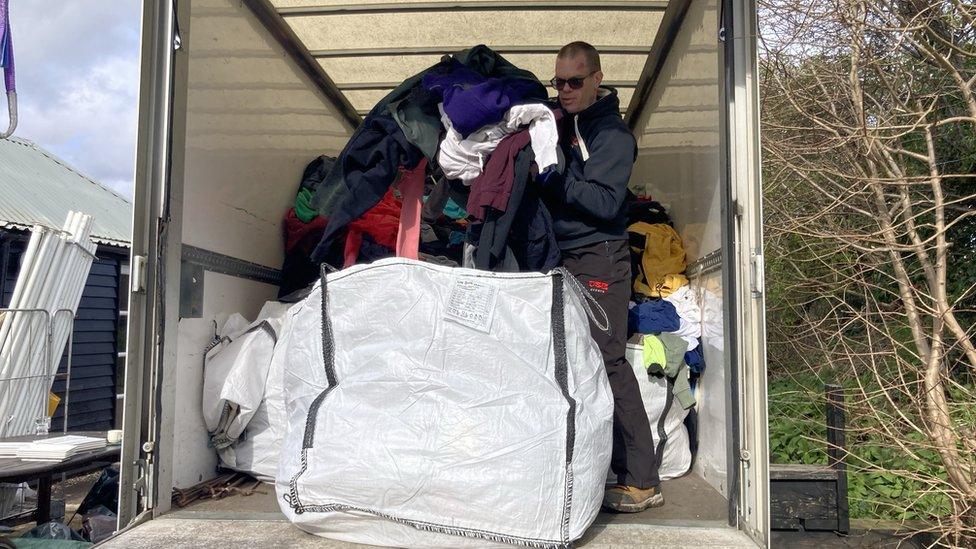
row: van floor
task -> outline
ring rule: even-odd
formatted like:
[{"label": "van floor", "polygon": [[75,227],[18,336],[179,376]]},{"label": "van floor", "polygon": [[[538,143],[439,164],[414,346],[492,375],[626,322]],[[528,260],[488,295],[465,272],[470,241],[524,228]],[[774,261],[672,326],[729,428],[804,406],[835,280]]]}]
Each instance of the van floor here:
[{"label": "van floor", "polygon": [[[310,536],[291,526],[278,509],[273,487],[268,485],[261,488],[262,492],[246,496],[233,496],[218,500],[202,500],[143,524],[110,540],[99,547],[135,549],[164,546],[225,547],[306,547],[341,548],[367,547]],[[725,498],[699,477],[690,474],[681,478],[662,482],[662,489],[666,502],[665,506],[636,514],[601,513],[577,546],[591,548],[617,547],[621,546],[694,548],[709,547],[754,548],[755,544],[742,533],[729,527],[727,523],[728,510]]]}]

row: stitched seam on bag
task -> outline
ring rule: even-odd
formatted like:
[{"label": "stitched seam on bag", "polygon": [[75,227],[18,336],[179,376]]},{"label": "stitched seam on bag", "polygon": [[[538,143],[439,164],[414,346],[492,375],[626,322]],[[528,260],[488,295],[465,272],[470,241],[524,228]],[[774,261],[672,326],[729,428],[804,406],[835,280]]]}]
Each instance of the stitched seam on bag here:
[{"label": "stitched seam on bag", "polygon": [[566,344],[565,313],[564,298],[564,275],[558,271],[553,273],[552,279],[551,337],[553,344],[555,366],[554,370],[555,378],[568,405],[566,425],[566,447],[565,451],[566,481],[564,491],[564,502],[562,520],[562,535],[564,543],[569,543],[569,525],[571,517],[573,475],[572,465],[575,442],[575,422],[576,402],[569,393],[568,384],[568,366]]},{"label": "stitched seam on bag", "polygon": [[673,382],[668,378],[666,378],[666,399],[664,409],[658,422],[659,443],[655,450],[656,458],[656,464],[660,467],[663,462],[663,457],[668,437],[665,428],[666,419],[674,400],[673,389]]},{"label": "stitched seam on bag", "polygon": [[300,459],[301,463],[300,469],[290,481],[289,492],[285,498],[296,513],[301,514],[304,509],[299,500],[297,485],[298,480],[307,469],[307,451],[314,445],[314,433],[318,410],[326,397],[338,384],[334,362],[334,346],[332,326],[328,311],[328,299],[327,272],[324,263],[320,268],[321,314],[322,346],[323,361],[328,385],[315,399],[310,407],[306,422]]},{"label": "stitched seam on bag", "polygon": [[[414,268],[420,268],[443,273],[445,269],[457,270],[462,268],[450,267],[442,267],[418,261],[404,261],[387,264],[376,265],[372,264],[359,268],[351,273],[349,268],[339,272],[333,278],[333,282],[370,270],[387,268],[398,265],[408,265]],[[452,276],[465,276],[479,278],[490,278],[510,280],[539,279],[550,275],[542,273],[499,273],[484,271],[480,271],[468,274],[452,272]]]},{"label": "stitched seam on bag", "polygon": [[544,549],[570,547],[566,542],[553,540],[515,536],[485,530],[456,526],[451,526],[423,521],[407,519],[365,507],[336,503],[331,504],[302,506],[302,511],[322,513],[349,511],[357,511],[366,513],[398,523],[407,525],[420,530],[472,538],[476,538],[522,546]]}]

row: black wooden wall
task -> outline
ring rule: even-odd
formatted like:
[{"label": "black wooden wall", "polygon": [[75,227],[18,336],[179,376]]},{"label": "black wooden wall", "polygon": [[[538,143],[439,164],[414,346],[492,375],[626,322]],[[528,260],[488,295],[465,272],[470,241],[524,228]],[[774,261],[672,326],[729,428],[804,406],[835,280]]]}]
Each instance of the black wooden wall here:
[{"label": "black wooden wall", "polygon": [[[100,245],[96,253],[98,258],[92,265],[74,323],[70,388],[70,401],[68,407],[68,429],[73,431],[92,430],[105,430],[115,428],[116,386],[116,365],[119,346],[125,344],[118,341],[120,290],[120,268],[127,255],[128,250]],[[1,303],[3,307],[8,306],[14,288],[22,254],[27,242],[27,234],[9,231],[0,231],[0,269],[7,267],[0,280],[4,280]],[[52,419],[51,431],[60,431],[63,425],[66,381],[67,352],[64,353],[52,391],[62,399]]]}]

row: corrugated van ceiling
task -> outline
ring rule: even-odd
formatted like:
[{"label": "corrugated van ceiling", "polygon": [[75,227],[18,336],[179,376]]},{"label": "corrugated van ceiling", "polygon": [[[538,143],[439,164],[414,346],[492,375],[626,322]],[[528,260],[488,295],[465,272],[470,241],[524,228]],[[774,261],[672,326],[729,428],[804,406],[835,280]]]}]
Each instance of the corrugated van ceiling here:
[{"label": "corrugated van ceiling", "polygon": [[552,77],[555,54],[562,45],[577,40],[589,42],[600,50],[605,83],[618,88],[622,108],[626,109],[637,86],[668,2],[657,0],[592,1],[486,0],[437,0],[421,2],[406,0],[364,0],[354,3],[349,0],[259,0],[270,7],[266,16],[276,14],[287,25],[288,33],[323,70],[338,91],[358,114],[363,115],[380,99],[404,79],[436,63],[442,55],[480,44],[488,45],[518,66],[531,71],[544,83]]}]

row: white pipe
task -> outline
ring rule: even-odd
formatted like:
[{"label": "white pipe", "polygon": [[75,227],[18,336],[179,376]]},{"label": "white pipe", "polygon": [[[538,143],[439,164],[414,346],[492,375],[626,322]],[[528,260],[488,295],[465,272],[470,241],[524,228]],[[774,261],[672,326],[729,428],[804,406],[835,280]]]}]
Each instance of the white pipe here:
[{"label": "white pipe", "polygon": [[[9,362],[4,378],[20,378],[29,374],[22,358],[26,353],[28,357],[32,354],[47,354],[38,352],[37,343],[42,343],[42,349],[47,350],[43,337],[43,330],[38,330],[36,314],[19,314],[20,318],[15,320],[11,333],[6,342],[6,357]],[[20,271],[25,274],[24,291],[18,304],[19,308],[44,308],[38,299],[42,290],[41,285],[45,277],[43,275],[50,267],[58,235],[46,229],[41,232],[41,241],[37,255],[33,264]],[[3,402],[3,415],[5,435],[9,436],[23,433],[10,429],[15,426],[10,422],[19,420],[24,394],[24,381],[8,386]]]},{"label": "white pipe", "polygon": [[[46,396],[55,375],[72,327],[70,319],[62,323],[55,317],[50,318],[44,330],[38,330],[21,314],[3,323],[4,337],[0,339],[0,356],[8,359],[0,368],[3,372],[0,379],[21,378],[17,392],[13,387],[0,387],[0,419],[13,419],[0,425],[0,432],[6,435],[30,433],[35,418],[46,415]],[[45,309],[51,314],[60,309],[68,309],[76,313],[82,296],[96,246],[90,239],[92,217],[77,212],[69,212],[62,232],[56,233],[37,226],[26,251],[15,291],[18,307],[32,306]],[[36,352],[38,347],[44,352]]]},{"label": "white pipe", "polygon": [[[92,260],[92,256],[95,246],[89,239],[91,224],[91,216],[81,216],[77,225],[73,227],[69,243],[72,252],[63,271],[66,275],[61,277],[62,282],[57,300],[50,302],[48,310],[51,314],[52,330],[50,359],[48,368],[31,367],[31,372],[44,372],[45,377],[35,378],[29,402],[38,402],[42,404],[46,401],[45,396],[50,390],[50,386],[57,372],[72,326],[71,319],[65,314],[58,315],[57,311],[66,309],[76,313],[86,283]],[[30,429],[32,419],[27,415],[21,423],[23,428]]]},{"label": "white pipe", "polygon": [[[37,251],[40,240],[40,226],[35,226],[28,243],[28,245],[21,258],[21,269],[32,264]],[[12,317],[17,315],[9,315],[4,317],[2,324],[0,324],[0,348],[5,340],[12,323]],[[10,303],[9,308],[17,308],[23,292],[23,285],[18,280],[13,292]],[[0,364],[1,369],[3,364]]]},{"label": "white pipe", "polygon": [[[51,271],[46,278],[43,291],[38,299],[41,306],[52,314],[64,286],[67,276],[64,266],[71,261],[74,254],[70,241],[72,233],[77,228],[77,216],[70,213],[64,227],[65,232],[60,235],[62,247],[54,257]],[[24,397],[17,399],[19,405],[14,417],[13,432],[20,434],[29,434],[33,423],[38,416],[44,415],[43,394],[39,394],[41,388],[46,385],[46,377],[32,377],[24,382]],[[32,353],[26,360],[26,372],[31,376],[47,376],[50,369],[50,363],[55,361],[52,333],[38,334],[33,348],[47,347],[45,353]],[[56,319],[50,317],[49,330]]]},{"label": "white pipe", "polygon": [[[72,341],[73,320],[81,301],[95,255],[94,253],[98,246],[90,240],[92,221],[91,216],[85,216],[85,224],[77,241],[79,245],[75,247],[77,252],[77,264],[75,268],[76,275],[70,292],[66,293],[66,300],[60,304],[52,313],[57,320],[57,310],[71,310],[71,315],[61,314],[64,322],[60,324],[55,323],[58,329],[54,339],[55,361],[50,372],[52,381],[60,363],[60,358],[66,345],[71,345]],[[65,399],[64,417],[65,427],[67,426],[67,410],[68,395],[66,394]],[[50,384],[47,384],[46,390],[50,390]],[[66,392],[70,384],[66,383]]]},{"label": "white pipe", "polygon": [[28,371],[41,376],[31,379],[27,393],[28,398],[23,400],[25,408],[20,410],[15,428],[19,432],[30,432],[35,418],[46,416],[46,396],[50,389],[73,325],[70,318],[65,318],[65,322],[59,322],[66,314],[56,315],[57,310],[66,309],[76,313],[82,296],[96,247],[90,240],[92,217],[78,213],[68,224],[69,234],[67,239],[68,253],[62,257],[60,276],[55,280],[56,288],[49,299],[45,300],[46,307],[51,314],[52,331],[48,342],[49,348],[48,361],[34,361]]},{"label": "white pipe", "polygon": [[[37,308],[38,283],[39,275],[50,267],[50,253],[57,235],[44,228],[40,228],[38,249],[31,264],[22,266],[18,281],[18,286],[23,279],[23,288],[17,308]],[[31,343],[25,339],[32,339],[36,317],[40,315],[22,313],[14,315],[13,323],[4,344],[4,349],[0,352],[5,364],[3,378],[23,377],[20,356],[25,352],[25,346]],[[0,416],[0,428],[9,434],[8,429],[11,409],[19,399],[17,392],[8,386],[5,397],[0,400],[0,408],[3,412]]]},{"label": "white pipe", "polygon": [[[45,227],[35,227],[38,235],[37,248],[31,262],[22,265],[18,276],[17,288],[20,290],[17,302],[11,304],[16,308],[32,308],[32,302],[33,277],[39,263],[43,262],[43,257],[47,252],[49,247],[50,233]],[[9,331],[4,341],[3,356],[9,356],[12,351],[12,346],[18,334],[22,315],[14,315]],[[5,369],[0,374],[6,377],[10,376],[13,363],[4,363]]]}]

